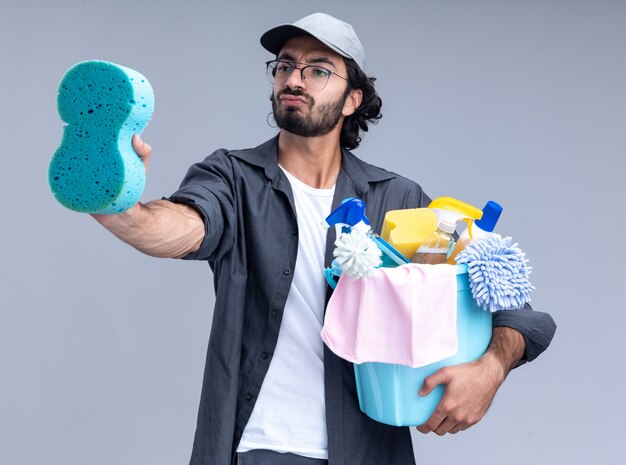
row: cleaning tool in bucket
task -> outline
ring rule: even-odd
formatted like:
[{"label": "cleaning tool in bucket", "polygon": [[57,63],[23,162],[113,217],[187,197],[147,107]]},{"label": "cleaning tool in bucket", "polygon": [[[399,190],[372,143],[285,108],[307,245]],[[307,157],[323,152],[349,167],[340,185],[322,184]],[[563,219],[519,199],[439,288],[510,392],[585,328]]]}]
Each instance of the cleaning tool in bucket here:
[{"label": "cleaning tool in bucket", "polygon": [[485,309],[491,311],[518,309],[531,301],[530,294],[535,288],[528,279],[532,268],[527,265],[528,261],[516,243],[511,245],[512,239],[509,237],[503,238],[498,234],[493,234],[469,244],[457,257],[457,263],[467,265],[470,285],[473,297],[478,304]]},{"label": "cleaning tool in bucket", "polygon": [[371,229],[361,222],[352,227],[350,232],[345,232],[339,235],[335,242],[334,255],[341,269],[348,276],[355,278],[363,278],[369,276],[382,262],[381,258],[382,253],[369,233]]},{"label": "cleaning tool in bucket", "polygon": [[106,214],[119,213],[131,207],[139,200],[145,185],[145,166],[132,147],[132,134],[141,134],[150,120],[154,107],[154,94],[149,82],[143,75],[131,69],[104,61],[91,60],[79,63],[66,72],[59,85],[57,104],[59,114],[65,125],[61,144],[53,156],[49,166],[49,184],[54,197],[65,207],[80,212]]},{"label": "cleaning tool in bucket", "polygon": [[428,208],[436,212],[438,217],[438,225],[434,232],[424,240],[411,259],[412,263],[433,264],[438,264],[445,263],[451,251],[454,241],[452,235],[455,230],[457,221],[464,219],[470,221],[482,218],[482,211],[471,205],[454,198],[448,197],[440,197],[432,201]]},{"label": "cleaning tool in bucket", "polygon": [[471,242],[487,237],[493,232],[503,210],[501,205],[490,199],[482,210],[483,214],[481,219],[471,222],[467,227],[460,235],[451,254],[445,262],[449,264],[455,264],[457,255]]},{"label": "cleaning tool in bucket", "polygon": [[330,268],[325,269],[326,280],[333,289],[336,284],[335,278],[343,272],[354,278],[366,277],[376,268],[380,266],[387,267],[393,267],[403,264],[409,263],[408,259],[396,250],[389,244],[373,232],[365,213],[366,206],[362,200],[354,198],[347,198],[328,216],[323,224],[326,227],[336,226],[335,257]]},{"label": "cleaning tool in bucket", "polygon": [[427,237],[436,229],[437,223],[437,215],[432,209],[426,208],[417,208],[413,209],[390,210],[385,214],[381,236],[385,240],[408,259],[412,257],[423,241]]}]

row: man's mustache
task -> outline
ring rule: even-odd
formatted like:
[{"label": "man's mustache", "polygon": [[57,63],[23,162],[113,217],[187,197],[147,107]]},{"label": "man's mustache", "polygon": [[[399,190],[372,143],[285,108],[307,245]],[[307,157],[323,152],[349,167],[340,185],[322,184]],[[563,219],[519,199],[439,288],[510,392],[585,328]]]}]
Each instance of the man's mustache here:
[{"label": "man's mustache", "polygon": [[[279,99],[283,95],[288,95],[300,97],[304,98],[310,106],[315,105],[315,100],[310,95],[306,94],[300,89],[296,88],[296,89],[285,88],[276,94],[276,98]],[[270,100],[274,101],[274,97],[272,94]]]}]

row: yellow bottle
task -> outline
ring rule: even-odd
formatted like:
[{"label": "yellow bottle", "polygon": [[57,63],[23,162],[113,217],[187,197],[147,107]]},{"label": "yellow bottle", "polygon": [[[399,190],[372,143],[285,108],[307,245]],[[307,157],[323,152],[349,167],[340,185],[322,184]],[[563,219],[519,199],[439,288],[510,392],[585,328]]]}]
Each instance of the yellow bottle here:
[{"label": "yellow bottle", "polygon": [[473,220],[482,218],[483,212],[477,208],[460,200],[449,197],[441,197],[432,201],[428,208],[432,209],[437,212],[438,220],[438,225],[434,232],[424,240],[411,259],[412,263],[433,264],[445,263],[447,258],[454,243],[453,234],[458,220],[465,219]]}]

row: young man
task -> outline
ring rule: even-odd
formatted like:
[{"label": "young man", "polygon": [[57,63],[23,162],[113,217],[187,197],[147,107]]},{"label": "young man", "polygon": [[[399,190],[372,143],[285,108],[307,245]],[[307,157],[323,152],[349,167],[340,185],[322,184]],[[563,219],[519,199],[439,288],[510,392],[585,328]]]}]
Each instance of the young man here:
[{"label": "young man", "polygon": [[[264,34],[260,43],[277,57],[266,65],[273,83],[272,112],[280,130],[278,136],[253,149],[218,151],[190,168],[179,190],[168,199],[139,204],[119,215],[95,216],[100,223],[124,241],[152,256],[207,260],[214,273],[216,302],[191,465],[229,465],[237,459],[244,464],[317,464],[346,465],[415,464],[408,428],[390,427],[371,420],[359,411],[352,365],[332,354],[319,338],[328,294],[321,269],[331,263],[334,232],[321,230],[319,224],[346,196],[365,199],[373,229],[380,229],[387,210],[428,206],[429,199],[415,182],[363,162],[347,151],[359,146],[359,133],[380,117],[381,101],[374,89],[373,80],[364,74],[364,51],[351,25],[319,12],[293,24],[275,27]],[[481,419],[510,369],[535,357],[548,346],[555,327],[549,315],[527,310],[495,313],[492,342],[485,356],[472,363],[443,369],[428,378],[418,395],[425,395],[441,382],[447,385],[444,398],[429,421],[418,429],[422,432],[453,433],[464,430]],[[152,149],[135,137],[134,148],[147,164]]]}]

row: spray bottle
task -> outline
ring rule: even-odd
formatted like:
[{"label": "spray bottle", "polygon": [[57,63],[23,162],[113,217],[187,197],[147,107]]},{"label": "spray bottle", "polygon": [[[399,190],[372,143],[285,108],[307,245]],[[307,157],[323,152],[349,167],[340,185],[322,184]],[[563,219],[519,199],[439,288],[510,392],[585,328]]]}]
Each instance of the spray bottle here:
[{"label": "spray bottle", "polygon": [[434,232],[426,238],[413,256],[410,262],[425,264],[438,264],[445,263],[454,244],[453,234],[455,230],[457,221],[462,220],[466,220],[470,221],[482,218],[482,211],[471,205],[456,199],[449,197],[439,197],[431,202],[428,208],[434,209],[438,216],[438,225]]},{"label": "spray bottle", "polygon": [[452,253],[445,262],[449,264],[455,264],[457,255],[471,242],[481,239],[490,235],[493,231],[503,209],[497,202],[489,200],[482,210],[483,214],[481,219],[471,222],[465,230],[461,233]]},{"label": "spray bottle", "polygon": [[[365,214],[365,204],[362,200],[354,198],[347,198],[330,214],[322,224],[326,227],[336,226],[337,238],[342,234],[349,233],[353,230],[357,230],[361,231],[371,239],[382,253],[380,266],[385,267],[394,267],[405,264],[410,262],[405,257],[392,246],[372,231],[369,221]],[[341,267],[335,258],[332,264],[332,268],[326,269],[326,276],[327,280],[332,287],[336,284],[334,279]]]}]

